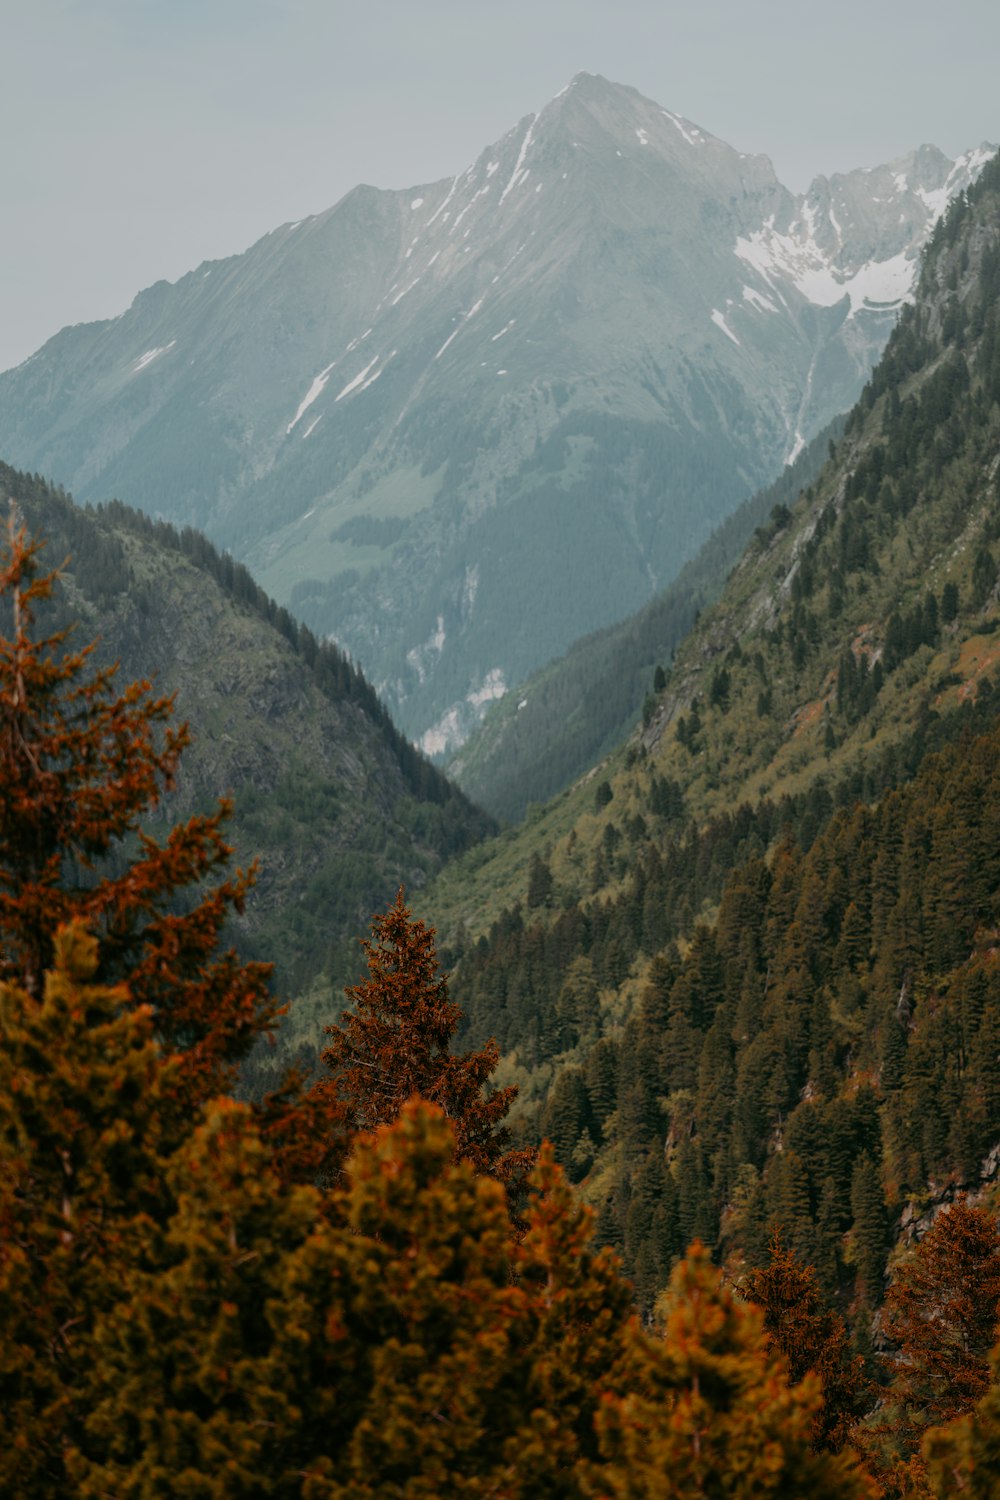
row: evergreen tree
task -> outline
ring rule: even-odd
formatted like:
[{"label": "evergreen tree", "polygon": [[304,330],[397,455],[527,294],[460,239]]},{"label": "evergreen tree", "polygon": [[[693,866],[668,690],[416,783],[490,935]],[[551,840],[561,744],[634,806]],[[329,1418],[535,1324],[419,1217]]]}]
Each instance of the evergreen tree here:
[{"label": "evergreen tree", "polygon": [[277,1012],[267,990],[268,965],[240,963],[233,952],[218,953],[222,929],[231,912],[240,910],[252,877],[239,873],[208,887],[186,912],[179,908],[186,888],[213,881],[231,857],[221,832],[229,807],[173,827],[162,845],[142,828],[141,818],[152,813],[171,784],[189,737],[187,726],[171,726],[172,699],[152,699],[148,683],[136,683],[115,694],[113,668],[87,674],[92,647],[70,651],[66,631],[35,637],[36,609],[52,595],[57,575],[38,573],[39,543],[30,543],[11,515],[0,563],[0,605],[7,629],[0,641],[0,972],[40,1000],[44,974],[52,965],[58,925],[78,917],[99,940],[99,977],[108,982],[127,977],[132,1004],[152,1006],[158,1035],[168,1049],[184,1053],[174,1080],[180,1116],[233,1081],[234,1068]]},{"label": "evergreen tree", "polygon": [[526,901],[529,908],[546,907],[552,905],[554,885],[551,869],[547,862],[535,851],[532,857]]},{"label": "evergreen tree", "polygon": [[846,1327],[840,1315],[824,1304],[815,1271],[782,1245],[779,1233],[771,1237],[768,1266],[749,1271],[740,1285],[741,1295],[761,1308],[765,1331],[787,1363],[790,1379],[796,1383],[812,1370],[822,1381],[822,1402],[813,1419],[812,1444],[815,1450],[839,1451],[850,1439],[852,1429],[869,1404],[872,1393],[864,1375],[862,1358],[850,1354]]},{"label": "evergreen tree", "polygon": [[75,922],[56,936],[52,967],[39,999],[13,983],[0,985],[0,1362],[0,1491],[11,1496],[63,1496],[67,1491],[62,1459],[80,1418],[81,1398],[94,1364],[93,1332],[97,1317],[118,1298],[121,1267],[141,1255],[172,1202],[162,1183],[167,1147],[165,1098],[177,1064],[166,1065],[155,1043],[149,1008],[131,1008],[125,988],[97,985],[98,944]]},{"label": "evergreen tree", "polygon": [[930,1429],[924,1438],[922,1456],[926,1466],[929,1492],[941,1500],[950,1500],[954,1496],[967,1496],[969,1500],[993,1500],[1000,1491],[1000,1345],[991,1356],[991,1380],[989,1388],[967,1415],[944,1426]]},{"label": "evergreen tree", "polygon": [[504,1123],[517,1089],[511,1086],[488,1094],[484,1092],[499,1058],[494,1041],[478,1052],[454,1055],[449,1049],[462,1015],[460,1006],[449,998],[447,981],[439,971],[432,929],[412,918],[401,889],[391,910],[373,919],[370,938],[363,941],[369,971],[368,978],[345,992],[355,1006],[326,1031],[332,1039],[322,1055],[350,1132],[370,1131],[397,1118],[404,1104],[415,1095],[439,1106],[455,1126],[458,1154],[478,1171],[498,1178],[515,1201],[533,1164],[534,1152],[510,1149],[510,1131]]},{"label": "evergreen tree", "polygon": [[605,1467],[591,1478],[589,1494],[623,1500],[660,1500],[661,1496],[734,1498],[806,1496],[858,1500],[873,1493],[850,1458],[812,1450],[813,1425],[822,1400],[819,1378],[812,1374],[789,1386],[786,1367],[763,1334],[761,1313],[742,1302],[722,1283],[703,1248],[695,1245],[675,1269],[658,1309],[662,1331],[660,1339],[636,1341],[626,1393],[606,1399],[597,1418]]},{"label": "evergreen tree", "polygon": [[988,1390],[989,1356],[996,1339],[1000,1296],[1000,1229],[993,1215],[960,1200],[940,1214],[913,1254],[898,1267],[887,1292],[884,1322],[885,1333],[898,1345],[888,1397],[900,1410],[899,1435],[905,1456],[916,1452],[924,1430],[962,1415]]},{"label": "evergreen tree", "polygon": [[854,1166],[851,1184],[851,1205],[858,1292],[863,1304],[871,1310],[881,1303],[888,1241],[888,1217],[879,1171],[868,1152],[862,1152]]}]

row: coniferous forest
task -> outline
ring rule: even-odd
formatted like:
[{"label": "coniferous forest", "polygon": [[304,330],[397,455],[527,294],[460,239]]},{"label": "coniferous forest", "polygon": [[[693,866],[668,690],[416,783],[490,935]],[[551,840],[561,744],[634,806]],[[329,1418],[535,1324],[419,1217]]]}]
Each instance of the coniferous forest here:
[{"label": "coniferous forest", "polygon": [[[946,1494],[995,1482],[995,1395],[988,1364],[1000,1294],[1000,1232],[992,1215],[959,1196],[892,1274],[882,1325],[895,1353],[856,1352],[836,1306],[831,1234],[850,1219],[858,1298],[878,1303],[888,1228],[883,1173],[930,1175],[948,1151],[977,1155],[988,1136],[997,1050],[984,929],[990,922],[991,740],[969,742],[962,821],[955,802],[956,756],[938,755],[878,819],[841,818],[805,859],[785,848],[726,889],[715,936],[703,928],[679,974],[662,976],[640,1019],[634,1129],[643,1125],[642,1074],[694,1056],[697,1033],[744,1025],[775,1055],[769,1090],[739,1095],[738,1126],[754,1141],[754,1119],[810,1078],[810,1118],[791,1109],[781,1179],[766,1203],[743,1190],[748,1270],[723,1279],[704,1246],[718,1237],[710,1189],[725,1183],[724,1120],[705,1115],[675,1189],[652,1150],[637,1178],[628,1230],[661,1257],[666,1284],[646,1316],[552,1155],[513,1144],[507,1122],[515,1090],[489,1088],[499,1052],[455,1046],[461,1014],[438,967],[432,934],[398,898],[363,945],[368,965],[310,1078],[290,1071],[271,1095],[240,1103],[233,1092],[240,1060],[278,1021],[265,967],[221,948],[225,916],[244,902],[253,876],[226,870],[225,807],[150,837],[139,824],[174,780],[187,738],[168,701],[89,666],[89,650],[36,630],[36,611],[56,581],[38,570],[38,548],[10,525],[0,582],[9,625],[0,652],[3,955],[0,1147],[2,1485],[11,1495],[794,1495]],[[834,973],[851,1014],[865,1006],[860,965],[869,937],[858,906],[878,912],[888,961],[921,965],[915,947],[900,948],[899,890],[928,913],[938,968],[974,950],[937,1002],[936,1067],[908,1071],[903,994],[880,1030],[885,1055],[865,1060],[873,1081],[893,1058],[895,1134],[887,1139],[871,1083],[846,1100],[828,1096],[837,1053],[800,991],[824,949],[825,910],[808,931],[792,896],[822,862],[843,907]],[[729,1094],[723,1072],[709,1079],[703,1057],[697,1074],[675,1079],[704,1110]],[[942,835],[926,829],[920,879],[906,855],[933,780]],[[954,851],[975,833],[987,858],[978,890],[965,890]],[[761,980],[760,956],[780,921],[776,995]],[[788,1226],[754,1244],[769,1209]],[[672,1211],[694,1238],[688,1247],[673,1239]],[[874,852],[846,872],[861,843]]]},{"label": "coniferous forest", "polygon": [[[929,245],[918,294],[817,476],[792,503],[775,503],[704,616],[656,673],[628,741],[519,828],[483,842],[494,826],[399,736],[360,671],[270,603],[247,574],[201,540],[109,507],[98,527],[36,479],[2,471],[11,502],[0,572],[0,1492],[16,1497],[301,1497],[306,1500],[478,1497],[652,1500],[656,1497],[983,1497],[1000,1494],[1000,530],[1000,163],[950,209]],[[249,922],[266,868],[234,863],[229,827],[254,831],[252,806],[181,801],[192,736],[171,695],[125,677],[71,625],[82,592],[42,551],[46,509],[58,533],[97,551],[109,608],[147,542],[186,559],[224,589],[227,605],[274,628],[323,697],[381,736],[404,812],[368,776],[380,846],[348,849],[355,882],[328,948],[289,921]],[[421,889],[402,889],[372,919],[356,980],[339,993],[344,916],[399,867],[386,851],[400,821],[422,836]]]}]

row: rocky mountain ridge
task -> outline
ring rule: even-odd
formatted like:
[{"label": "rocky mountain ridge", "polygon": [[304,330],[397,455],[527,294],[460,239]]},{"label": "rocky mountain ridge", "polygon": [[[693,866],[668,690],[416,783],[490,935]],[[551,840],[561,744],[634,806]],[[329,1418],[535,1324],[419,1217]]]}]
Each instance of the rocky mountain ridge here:
[{"label": "rocky mountain ridge", "polygon": [[953,163],[929,146],[885,167],[818,180],[799,198],[781,187],[767,158],[743,154],[630,89],[582,74],[536,116],[526,118],[455,178],[396,193],[360,186],[327,212],[277,229],[246,252],[145,290],[119,319],[65,330],[0,382],[0,446],[20,465],[58,476],[83,499],[120,498],[179,524],[194,524],[251,566],[268,591],[361,662],[404,727],[434,753],[460,742],[489,703],[586,632],[621,619],[669,581],[719,522],[856,395],[910,289],[917,251],[949,197],[972,180],[986,153],[974,150]]}]

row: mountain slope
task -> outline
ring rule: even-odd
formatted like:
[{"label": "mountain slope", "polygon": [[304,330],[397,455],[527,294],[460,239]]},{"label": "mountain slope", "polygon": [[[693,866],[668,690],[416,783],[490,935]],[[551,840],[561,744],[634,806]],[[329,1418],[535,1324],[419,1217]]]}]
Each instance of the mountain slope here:
[{"label": "mountain slope", "polygon": [[703,609],[720,594],[727,574],[754,531],[787,506],[820,472],[830,442],[842,433],[843,419],[838,419],[806,446],[775,483],[748,499],[720,527],[668,587],[634,615],[574,644],[565,656],[547,666],[492,707],[448,766],[448,773],[474,800],[500,818],[517,822],[530,802],[545,802],[621,743],[641,713],[651,714],[658,679]]},{"label": "mountain slope", "polygon": [[171,819],[211,806],[220,795],[235,796],[231,834],[238,863],[259,862],[259,874],[238,938],[244,951],[276,960],[279,987],[299,987],[337,959],[338,945],[365,930],[372,910],[389,902],[401,882],[417,888],[447,855],[474,842],[491,824],[399,735],[364,678],[335,648],[323,647],[263,595],[246,572],[193,531],[182,534],[117,504],[91,512],[39,480],[0,465],[0,495],[15,500],[30,531],[48,542],[43,561],[54,567],[69,558],[50,618],[58,626],[78,619],[80,639],[99,635],[98,661],[120,661],[122,681],[154,677],[158,691],[177,694],[177,714],[191,723],[195,742],[183,759],[180,781],[163,815]]},{"label": "mountain slope", "polygon": [[911,283],[915,253],[947,198],[975,174],[981,152],[951,163],[930,146],[877,171],[819,180],[799,199],[782,187],[765,157],[748,157],[631,90],[583,74],[536,117],[522,122],[455,179],[398,193],[359,188],[326,213],[277,230],[245,253],[144,291],[120,319],[66,330],[0,382],[0,445],[22,465],[59,475],[85,500],[119,496],[178,523],[197,525],[250,564],[269,591],[362,662],[402,724],[431,748],[462,737],[486,704],[586,633],[624,617],[666,584],[743,496],[773,478],[786,458],[855,397]]},{"label": "mountain slope", "polygon": [[[925,722],[928,710],[949,713],[975,695],[976,673],[989,672],[990,649],[978,639],[990,634],[995,595],[988,579],[994,537],[997,472],[997,257],[994,252],[995,161],[972,193],[973,207],[960,201],[933,237],[916,307],[907,309],[846,427],[833,459],[790,511],[780,512],[755,535],[717,601],[682,644],[648,722],[600,768],[624,803],[641,811],[652,772],[677,782],[689,813],[699,819],[726,813],[741,801],[797,793],[815,777],[849,776]],[[523,833],[508,833],[495,847],[510,851],[511,881],[484,867],[481,885],[453,874],[464,896],[454,909],[478,931],[519,887],[522,895],[531,848],[576,826],[574,861],[580,872],[611,813],[589,822],[583,811],[592,801],[596,766],[584,783],[557,797]]]}]

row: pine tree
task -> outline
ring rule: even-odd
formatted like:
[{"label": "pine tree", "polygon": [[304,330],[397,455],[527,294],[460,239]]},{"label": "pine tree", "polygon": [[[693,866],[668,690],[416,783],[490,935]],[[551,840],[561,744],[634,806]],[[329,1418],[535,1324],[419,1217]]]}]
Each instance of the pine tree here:
[{"label": "pine tree", "polygon": [[526,899],[528,908],[547,907],[552,906],[554,887],[553,877],[549,864],[535,851],[532,856],[528,889]]},{"label": "pine tree", "polygon": [[52,964],[39,999],[13,983],[0,984],[0,1362],[0,1493],[22,1496],[61,1496],[67,1493],[62,1457],[79,1419],[81,1394],[94,1363],[92,1339],[96,1319],[118,1296],[122,1267],[143,1253],[155,1223],[169,1213],[170,1197],[164,1186],[164,1097],[177,1064],[165,1066],[155,1042],[149,1009],[130,1007],[126,988],[97,985],[98,944],[75,922],[56,936]]},{"label": "pine tree", "polygon": [[590,1250],[590,1219],[546,1156],[534,1176],[523,1239],[512,1242],[503,1189],[456,1158],[455,1130],[436,1107],[413,1100],[394,1122],[357,1141],[340,1185],[325,1201],[313,1186],[283,1187],[273,1174],[250,1111],[232,1103],[214,1106],[170,1166],[170,1187],[178,1206],[165,1235],[127,1275],[120,1302],[99,1323],[87,1414],[68,1458],[76,1493],[88,1500],[188,1494],[215,1500],[302,1496],[304,1500],[341,1500],[345,1496],[581,1496],[579,1468],[599,1458],[594,1417],[607,1392],[618,1390],[632,1328],[630,1291],[609,1254]]},{"label": "pine tree", "polygon": [[504,1492],[523,1500],[557,1497],[570,1500],[592,1493],[581,1481],[589,1466],[599,1464],[598,1415],[609,1398],[623,1392],[629,1354],[636,1332],[631,1289],[621,1275],[616,1257],[609,1250],[592,1250],[593,1220],[589,1210],[575,1200],[545,1145],[532,1178],[532,1195],[526,1211],[527,1230],[515,1253],[514,1269],[526,1320],[524,1334],[519,1334],[527,1375],[524,1406],[526,1416],[511,1454],[516,1478]]},{"label": "pine tree", "polygon": [[612,1394],[597,1416],[604,1467],[589,1480],[589,1494],[623,1500],[655,1500],[661,1497],[731,1497],[735,1500],[809,1495],[816,1500],[858,1500],[873,1493],[848,1456],[813,1452],[810,1442],[821,1399],[820,1380],[813,1374],[790,1386],[785,1365],[763,1334],[761,1314],[724,1287],[705,1250],[696,1244],[675,1269],[659,1307],[662,1337],[636,1339],[624,1395]]},{"label": "pine tree", "polygon": [[350,1132],[370,1131],[397,1118],[405,1102],[416,1096],[438,1105],[455,1128],[458,1154],[476,1170],[503,1182],[513,1203],[521,1191],[535,1159],[533,1151],[510,1149],[511,1135],[505,1121],[517,1089],[513,1086],[484,1093],[499,1058],[495,1042],[476,1052],[455,1055],[449,1049],[462,1015],[460,1006],[449,998],[447,980],[439,971],[432,929],[412,918],[401,889],[391,910],[372,919],[371,938],[363,941],[369,972],[367,979],[345,991],[354,1006],[326,1031],[332,1039],[322,1055]]},{"label": "pine tree", "polygon": [[811,1370],[821,1378],[823,1400],[813,1419],[812,1447],[837,1452],[848,1442],[851,1430],[870,1402],[872,1393],[864,1377],[863,1360],[850,1354],[847,1331],[842,1317],[824,1304],[815,1271],[782,1245],[779,1233],[771,1237],[768,1266],[750,1270],[739,1287],[741,1295],[758,1306],[763,1314],[765,1331],[787,1363],[790,1379],[797,1383]]},{"label": "pine tree", "polygon": [[989,1356],[997,1336],[1000,1301],[1000,1228],[991,1214],[961,1199],[941,1213],[911,1256],[898,1267],[886,1294],[884,1332],[899,1346],[888,1398],[900,1409],[899,1433],[905,1454],[915,1453],[924,1430],[965,1414],[989,1386]]},{"label": "pine tree", "polygon": [[943,1500],[956,1496],[967,1496],[969,1500],[993,1500],[1000,1491],[1000,1345],[991,1357],[991,1382],[987,1392],[967,1415],[944,1426],[930,1429],[923,1440],[922,1456],[926,1465],[928,1488],[933,1495]]},{"label": "pine tree", "polygon": [[[393,1484],[420,1479],[426,1494],[446,1492],[451,1474],[476,1494],[474,1478],[503,1465],[502,1441],[519,1412],[503,1395],[516,1299],[510,1280],[508,1220],[501,1188],[454,1161],[453,1133],[434,1108],[417,1104],[358,1146],[329,1204],[309,1185],[283,1189],[272,1173],[251,1115],[242,1105],[218,1104],[171,1164],[170,1175],[178,1206],[165,1238],[127,1278],[124,1297],[96,1330],[99,1353],[85,1428],[69,1462],[81,1497],[191,1494],[222,1500],[272,1496],[389,1493]],[[501,1436],[489,1441],[483,1413],[495,1388]]]},{"label": "pine tree", "polygon": [[853,1234],[859,1294],[863,1305],[871,1309],[877,1307],[881,1301],[886,1257],[889,1239],[887,1211],[879,1171],[868,1152],[862,1152],[854,1164],[851,1186],[851,1209],[853,1220]]}]

